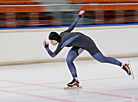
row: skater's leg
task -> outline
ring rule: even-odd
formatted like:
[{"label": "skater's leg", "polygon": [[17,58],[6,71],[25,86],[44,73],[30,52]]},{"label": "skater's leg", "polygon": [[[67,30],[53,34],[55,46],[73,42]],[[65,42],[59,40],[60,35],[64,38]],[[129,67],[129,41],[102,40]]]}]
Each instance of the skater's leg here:
[{"label": "skater's leg", "polygon": [[77,74],[75,66],[73,62],[73,61],[78,55],[75,51],[71,49],[69,52],[66,60],[70,71],[72,75],[74,78],[77,77]]},{"label": "skater's leg", "polygon": [[76,68],[73,62],[76,57],[81,53],[83,52],[83,49],[75,47],[73,47],[69,52],[66,60],[70,71],[74,79],[75,77],[77,80],[77,75]]},{"label": "skater's leg", "polygon": [[100,52],[99,52],[93,55],[94,60],[95,59],[102,63],[108,63],[120,66],[121,68],[122,64],[122,63],[114,58],[110,57],[106,57]]},{"label": "skater's leg", "polygon": [[126,71],[128,75],[132,75],[132,73],[130,69],[129,64],[125,64],[127,63],[123,64],[119,61],[114,58],[110,57],[105,57],[101,52],[97,52],[99,53],[94,54],[93,57],[94,58],[100,62],[103,63],[108,63],[120,66],[121,68],[122,66],[122,69]]},{"label": "skater's leg", "polygon": [[[91,56],[97,60],[102,63],[108,63],[120,66],[122,69],[126,71],[128,75],[132,75],[132,73],[130,69],[129,64],[125,63],[123,63],[114,58],[110,57],[105,57],[100,51],[94,43],[95,46],[89,47],[88,47],[87,51],[89,52]],[[95,42],[91,42],[92,44],[91,45]]]},{"label": "skater's leg", "polygon": [[72,87],[76,85],[78,88],[79,86],[79,80],[78,80],[76,68],[73,62],[76,57],[80,55],[79,54],[83,52],[83,49],[77,47],[73,47],[69,52],[66,60],[70,71],[72,75],[73,79],[70,83],[67,84],[68,87]]}]

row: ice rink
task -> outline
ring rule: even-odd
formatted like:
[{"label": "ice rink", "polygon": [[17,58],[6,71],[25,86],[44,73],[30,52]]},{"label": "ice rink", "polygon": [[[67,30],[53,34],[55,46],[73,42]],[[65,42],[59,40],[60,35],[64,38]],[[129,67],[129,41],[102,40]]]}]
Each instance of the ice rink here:
[{"label": "ice rink", "polygon": [[75,61],[81,86],[82,86],[82,89],[72,89],[66,90],[62,89],[66,86],[66,84],[72,80],[71,76],[67,67],[66,62],[45,63],[35,64],[22,65],[2,66],[0,68],[0,102],[61,102],[115,102],[138,102],[138,57],[134,57],[136,58],[120,58],[119,60],[123,62],[128,62],[126,61],[130,60],[133,70],[135,77],[133,81],[131,77],[127,76],[126,72],[121,69],[120,67],[108,64],[103,64],[93,60]]}]

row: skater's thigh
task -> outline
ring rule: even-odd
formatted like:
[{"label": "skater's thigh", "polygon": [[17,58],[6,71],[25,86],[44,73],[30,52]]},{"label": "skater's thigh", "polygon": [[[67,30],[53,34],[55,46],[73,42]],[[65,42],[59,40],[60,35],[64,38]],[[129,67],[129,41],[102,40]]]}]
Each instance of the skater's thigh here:
[{"label": "skater's thigh", "polygon": [[69,52],[67,56],[67,61],[71,61],[72,59],[72,61],[79,55],[83,52],[83,49],[81,48],[76,47],[72,47]]},{"label": "skater's thigh", "polygon": [[72,51],[73,50],[78,54],[76,55],[80,55],[84,50],[84,49],[77,47],[72,47]]}]

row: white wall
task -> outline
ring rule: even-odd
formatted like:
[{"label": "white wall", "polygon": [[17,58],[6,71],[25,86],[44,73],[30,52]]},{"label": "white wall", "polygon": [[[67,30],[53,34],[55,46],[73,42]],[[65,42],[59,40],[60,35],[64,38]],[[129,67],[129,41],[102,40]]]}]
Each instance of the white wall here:
[{"label": "white wall", "polygon": [[[43,60],[48,59],[46,60],[52,59],[47,53],[44,48],[42,44],[45,39],[47,39],[47,37],[50,31],[53,31],[57,30],[59,32],[65,30],[66,28],[59,29],[61,28],[55,29],[54,28],[49,31],[45,30],[40,30],[29,32],[31,31],[25,32],[13,32],[9,31],[12,33],[6,32],[0,33],[0,64],[4,62],[23,61],[36,61]],[[96,43],[100,50],[106,55],[113,55],[132,54],[137,54],[138,52],[138,33],[137,35],[138,29],[136,28],[122,28],[118,29],[113,28],[107,29],[96,29],[90,28],[86,29],[80,28],[76,28],[75,31],[79,31],[84,33],[91,37]],[[59,55],[56,56],[55,59],[64,58],[66,58],[69,48],[64,48]],[[79,57],[90,57],[90,56],[86,51]],[[50,48],[54,49],[54,47],[50,46]]]}]

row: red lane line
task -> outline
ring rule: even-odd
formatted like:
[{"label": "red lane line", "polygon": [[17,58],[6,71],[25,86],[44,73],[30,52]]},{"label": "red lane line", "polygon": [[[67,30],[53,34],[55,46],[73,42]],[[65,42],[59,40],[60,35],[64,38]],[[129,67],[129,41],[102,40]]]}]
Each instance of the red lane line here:
[{"label": "red lane line", "polygon": [[[22,82],[12,81],[0,79],[0,81],[8,82],[21,84],[28,84],[30,83],[26,83]],[[36,85],[34,84],[30,84],[31,85]]]},{"label": "red lane line", "polygon": [[[45,86],[47,85],[37,84],[33,84],[21,82],[10,81],[6,80],[0,80],[0,81],[4,81],[16,83],[21,83],[19,84],[23,83],[22,84],[32,85],[44,87],[54,88],[59,89],[64,89],[60,87],[59,87]],[[81,92],[90,93],[102,95],[111,96],[125,98],[132,99],[132,97],[129,97],[117,95],[107,94],[95,92],[86,91],[78,90]],[[74,91],[79,91],[77,90],[71,90]],[[138,98],[134,98],[137,100],[138,100]],[[119,76],[118,78],[120,78]],[[101,79],[103,79],[102,77]],[[137,74],[137,76],[138,76],[138,75]],[[104,79],[105,79],[105,78],[104,77]],[[106,79],[107,79],[107,78],[106,77]],[[109,78],[108,77],[108,79],[109,79]],[[111,79],[111,78],[110,77],[110,79]],[[93,79],[92,78],[92,80],[93,80]]]},{"label": "red lane line", "polygon": [[[95,92],[87,91],[79,90],[67,89],[73,91],[77,91],[78,93],[78,91],[82,92],[87,93],[95,94],[108,96],[117,97],[130,99],[134,99],[131,97],[123,96],[110,94]],[[70,101],[64,100],[53,98],[42,96],[34,95],[22,93],[10,91],[0,90],[1,91],[11,93],[23,95],[36,97],[41,98],[49,99],[63,101],[68,102],[72,102]],[[45,87],[46,87],[58,89],[62,89],[64,88],[58,87],[56,87],[44,85],[40,85],[38,86]],[[138,98],[135,98],[135,100],[138,100]]]},{"label": "red lane line", "polygon": [[17,85],[15,86],[10,86],[0,87],[1,88],[8,88],[17,87],[28,86],[30,85]]},{"label": "red lane line", "polygon": [[63,83],[67,83],[69,81],[63,81],[61,82],[56,82],[44,83],[40,83],[43,84],[52,84]]},{"label": "red lane line", "polygon": [[[82,90],[80,91],[90,93],[96,94],[109,96],[118,97],[122,98],[133,99],[133,97],[122,96],[118,95],[109,94],[96,92],[83,91]],[[135,98],[135,100],[138,100],[138,98]]]},{"label": "red lane line", "polygon": [[[0,87],[0,88],[4,88],[17,87],[25,86],[36,85],[41,85],[50,84],[63,83],[67,83],[67,81],[57,82],[46,83],[36,84],[25,83],[21,82],[17,82],[13,81],[5,80],[0,79],[0,81],[10,82],[15,83],[22,84],[26,84],[24,85],[12,86]],[[124,76],[120,77],[116,77],[104,78],[90,79],[80,80],[82,81],[86,81],[99,80],[111,79],[124,78],[131,77],[129,76]],[[136,78],[138,75],[135,75]]]},{"label": "red lane line", "polygon": [[[79,80],[82,81],[88,81],[95,80],[99,80],[112,79],[123,78],[132,77],[130,76],[122,76],[120,77],[116,77],[104,78],[91,79]],[[63,81],[65,82],[57,82],[45,83],[41,83],[44,84],[51,84],[62,83],[66,83],[68,81]],[[136,78],[138,75],[135,75]]]},{"label": "red lane line", "polygon": [[[101,95],[109,96],[118,97],[122,98],[133,99],[132,97],[123,96],[110,94],[103,93],[95,92],[87,91],[79,90],[69,89],[67,90],[78,91],[86,93],[89,93]],[[46,87],[59,89],[63,89],[64,88],[50,86],[45,85],[41,85],[41,87]],[[137,100],[138,100],[138,98],[134,98]]]},{"label": "red lane line", "polygon": [[[108,94],[96,92],[87,91],[79,90],[75,90],[69,89],[73,91],[78,91],[86,93],[90,93],[95,94],[102,95],[115,97],[119,97],[123,98],[132,99],[132,97],[122,96],[118,95]],[[60,87],[46,86],[48,85],[36,84],[29,84],[28,82],[28,85],[34,85],[44,87],[46,87],[58,89],[64,89]],[[138,98],[135,98],[135,100],[138,100]],[[20,82],[16,82],[19,83],[20,83]],[[12,82],[11,80],[10,82]],[[13,82],[15,82],[14,80]],[[21,82],[21,83],[22,83],[23,82]],[[25,83],[24,82],[24,84],[25,84]],[[27,84],[27,83],[26,82],[26,84]]]},{"label": "red lane line", "polygon": [[72,101],[65,100],[54,98],[48,97],[36,95],[29,94],[17,92],[12,91],[0,90],[0,91],[10,93],[22,95],[34,97],[37,98],[35,97],[40,98],[47,99],[59,101],[68,102],[74,102]]},{"label": "red lane line", "polygon": [[[132,77],[130,76],[122,76],[120,77],[114,77],[106,78],[102,78],[92,79],[80,80],[82,81],[86,81],[97,80],[101,80],[108,79],[112,79],[123,78]],[[137,74],[137,76],[138,76],[138,75]],[[136,77],[136,76],[135,75],[135,77]]]}]

